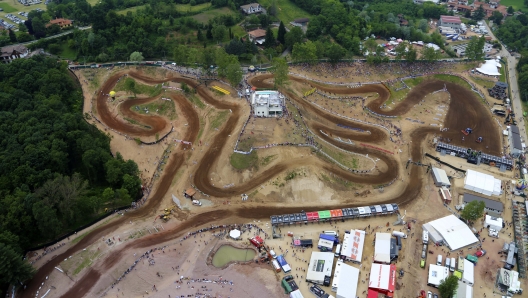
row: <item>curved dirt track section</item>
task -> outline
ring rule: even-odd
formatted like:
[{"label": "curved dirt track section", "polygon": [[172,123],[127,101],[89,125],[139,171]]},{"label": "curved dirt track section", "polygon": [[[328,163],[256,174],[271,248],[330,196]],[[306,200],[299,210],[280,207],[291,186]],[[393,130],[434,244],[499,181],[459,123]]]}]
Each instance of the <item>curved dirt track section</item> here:
[{"label": "curved dirt track section", "polygon": [[[320,205],[293,207],[245,207],[227,210],[223,209],[206,212],[193,217],[172,230],[146,237],[125,245],[95,267],[90,268],[83,278],[61,297],[82,297],[99,281],[101,274],[119,262],[128,249],[150,247],[181,236],[186,229],[211,223],[218,223],[228,219],[233,220],[246,218],[263,219],[278,213],[292,213],[304,210],[321,209]],[[81,250],[132,218],[140,218],[154,214],[168,190],[174,176],[184,160],[182,151],[176,151],[171,157],[155,190],[147,202],[141,209],[127,214],[107,225],[97,228],[69,249],[42,266],[25,291],[21,292],[22,297],[32,297],[42,281],[63,259]],[[204,100],[220,109],[232,109],[232,114],[214,140],[200,164],[194,177],[196,185],[201,189],[217,192],[222,196],[240,194],[235,192],[243,189],[226,189],[211,188],[207,178],[210,169],[225,144],[225,140],[235,127],[241,114],[236,104],[217,101],[208,94],[205,88],[192,80],[181,78],[171,78],[161,81],[152,79],[131,71],[131,76],[146,82],[157,83],[169,80],[177,82],[185,82],[192,87],[196,88],[198,93]],[[391,171],[377,175],[354,175],[340,169],[333,165],[321,162],[321,167],[346,179],[377,179],[377,181],[389,181],[399,172],[394,168],[400,166],[394,157],[360,147],[352,146],[338,142],[321,134],[319,135],[327,141],[343,149],[365,154],[372,154],[386,162]],[[404,179],[408,184],[400,195],[380,203],[397,202],[404,205],[417,197],[421,190],[423,169],[411,166],[409,176]],[[448,86],[452,99],[446,121],[451,123],[468,121],[466,117],[460,120],[460,114],[467,108],[467,104],[479,103],[471,93],[469,99],[456,101],[453,92],[458,88]],[[189,121],[189,129],[185,134],[186,139],[194,141],[198,133],[199,121],[197,114],[188,100],[178,97],[177,103],[181,105],[180,109]],[[319,128],[347,138],[361,138],[366,141],[377,142],[388,135],[377,127],[364,126],[372,135],[353,134],[321,125],[313,124],[312,128]],[[415,161],[421,159],[421,142],[429,134],[438,132],[438,128],[418,128],[409,134],[412,140],[411,157]],[[369,85],[369,91],[358,88],[332,88],[317,84],[319,88],[328,92],[347,94],[377,92],[382,99],[385,94],[382,90],[387,90],[375,85]],[[296,97],[294,99],[307,110],[326,120],[347,124],[346,120],[324,112]],[[299,167],[303,164],[281,164],[261,174],[261,180],[281,172],[292,166]],[[113,86],[110,80],[103,88],[109,92]],[[354,207],[354,204],[345,204],[334,208]],[[359,127],[359,123],[351,122],[355,127]],[[455,112],[452,108],[461,108]],[[483,125],[477,121],[476,126]],[[149,134],[143,130],[139,133]],[[119,130],[117,126],[112,128]]]}]

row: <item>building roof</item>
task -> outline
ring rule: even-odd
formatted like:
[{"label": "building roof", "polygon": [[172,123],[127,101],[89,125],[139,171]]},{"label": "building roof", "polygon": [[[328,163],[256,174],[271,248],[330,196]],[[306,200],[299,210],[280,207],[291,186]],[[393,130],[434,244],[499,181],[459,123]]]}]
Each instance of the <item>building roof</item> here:
[{"label": "building roof", "polygon": [[474,243],[478,242],[478,240],[468,226],[454,215],[449,215],[430,222],[428,223],[440,234],[451,250],[456,250],[470,245]]},{"label": "building roof", "polygon": [[396,265],[387,265],[372,263],[370,274],[369,283],[369,288],[378,289],[389,292],[393,292],[395,287],[395,283]]},{"label": "building roof", "polygon": [[498,227],[501,229],[502,229],[503,223],[503,219],[501,218],[495,217],[488,215],[486,215],[485,218],[485,223],[484,225],[485,227],[489,226],[492,228]]},{"label": "building roof", "polygon": [[468,284],[463,282],[460,279],[458,282],[458,287],[456,290],[456,297],[459,298],[473,298],[473,287]]},{"label": "building roof", "polygon": [[380,232],[376,233],[375,244],[374,261],[377,262],[386,263],[390,263],[391,259],[390,257],[391,253],[391,234],[389,233],[378,233]]},{"label": "building roof", "polygon": [[463,200],[463,201],[468,203],[474,201],[484,201],[485,203],[486,208],[496,210],[502,213],[504,206],[502,202],[489,199],[479,196],[468,193],[464,193]]},{"label": "building roof", "polygon": [[261,5],[258,3],[249,3],[251,4],[241,5],[240,7],[241,9],[248,10],[252,7],[255,8],[259,7]]},{"label": "building roof", "polygon": [[325,276],[332,276],[332,270],[334,258],[334,254],[331,252],[312,252],[307,271],[306,280],[308,281],[319,282],[323,283]]},{"label": "building roof", "polygon": [[474,264],[468,260],[466,259],[464,259],[464,270],[462,274],[462,280],[468,282],[469,284],[473,284],[474,282]]},{"label": "building roof", "polygon": [[299,19],[295,19],[294,22],[297,23],[305,23],[309,22],[309,18],[297,18]]},{"label": "building roof", "polygon": [[28,49],[24,46],[19,44],[17,45],[11,45],[0,48],[0,57],[11,56],[15,51],[19,53],[24,53],[28,51]]},{"label": "building roof", "polygon": [[443,184],[441,185],[446,185],[450,186],[451,184],[449,180],[445,171],[445,170],[434,167],[432,167],[432,172],[435,177],[436,181],[437,181]]},{"label": "building roof", "polygon": [[249,31],[248,33],[251,37],[256,38],[258,38],[265,37],[266,33],[266,31],[262,29],[255,29],[257,30]]},{"label": "building roof", "polygon": [[497,196],[502,193],[501,184],[501,180],[495,178],[491,175],[471,170],[467,170],[466,175],[464,179],[464,189],[470,190],[479,193],[489,196],[495,195]]},{"label": "building roof", "polygon": [[50,24],[67,25],[73,24],[72,23],[72,21],[67,19],[61,18],[55,18],[57,19],[53,19],[49,21]]},{"label": "building roof", "polygon": [[350,298],[356,298],[356,295],[359,278],[359,269],[355,267],[346,264],[342,261],[338,261],[335,268],[333,281],[332,288],[337,288],[336,295],[337,293],[337,297]]},{"label": "building roof", "polygon": [[196,194],[196,190],[193,188],[188,188],[185,192],[186,195],[190,196],[194,196]]},{"label": "building roof", "polygon": [[427,283],[431,285],[438,286],[442,281],[448,277],[449,277],[449,268],[444,266],[434,265],[436,264],[430,264],[429,266],[428,281]]},{"label": "building roof", "polygon": [[441,14],[440,19],[443,24],[444,22],[451,23],[456,23],[460,24],[461,22],[460,17],[456,16],[452,16],[442,15]]},{"label": "building roof", "polygon": [[362,254],[364,245],[365,235],[365,231],[359,230],[351,230],[349,234],[345,234],[341,250],[341,254],[354,261],[358,262],[362,262]]}]

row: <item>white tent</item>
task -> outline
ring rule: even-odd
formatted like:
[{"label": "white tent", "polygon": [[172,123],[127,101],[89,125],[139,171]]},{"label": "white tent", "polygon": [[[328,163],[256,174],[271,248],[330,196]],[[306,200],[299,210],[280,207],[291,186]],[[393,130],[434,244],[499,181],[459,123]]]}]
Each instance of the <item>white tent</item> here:
[{"label": "white tent", "polygon": [[490,175],[475,171],[471,170],[467,170],[466,176],[464,180],[464,188],[468,190],[474,191],[488,196],[497,195],[497,196],[502,193],[501,186],[501,180],[497,179]]},{"label": "white tent", "polygon": [[359,278],[359,269],[349,265],[345,264],[343,261],[339,260],[336,265],[334,272],[334,276],[332,286],[332,291],[336,292],[336,298],[353,298],[357,297],[356,295]]},{"label": "white tent", "polygon": [[391,243],[391,234],[387,233],[378,233],[380,232],[376,233],[375,244],[374,261],[380,263],[384,263],[389,264],[391,261],[390,257]]},{"label": "white tent", "polygon": [[234,229],[232,230],[231,230],[229,234],[231,238],[236,239],[238,239],[241,235],[241,234],[240,230]]},{"label": "white tent", "polygon": [[458,287],[456,291],[456,298],[473,298],[473,287],[459,280],[458,283]]},{"label": "white tent", "polygon": [[454,215],[450,215],[430,222],[429,223],[442,237],[444,241],[451,250],[456,250],[470,245],[478,242],[478,240],[468,226]]},{"label": "white tent", "polygon": [[359,263],[363,262],[362,261],[362,254],[364,245],[365,235],[365,231],[359,230],[351,230],[349,234],[345,234],[341,250],[341,256],[344,256],[348,260]]},{"label": "white tent", "polygon": [[449,277],[449,268],[444,266],[441,266],[433,264],[429,264],[428,282],[426,283],[430,286],[438,287],[442,281],[448,277]]},{"label": "white tent", "polygon": [[494,217],[487,215],[485,217],[485,222],[484,226],[495,230],[498,232],[502,229],[503,225],[503,219],[501,218]]},{"label": "white tent", "polygon": [[464,272],[461,274],[463,274],[462,279],[463,282],[472,286],[474,283],[474,264],[466,259],[464,259]]},{"label": "white tent", "polygon": [[487,75],[496,76],[500,76],[500,73],[497,68],[497,64],[495,60],[486,60],[486,61],[480,68],[476,68],[477,71],[483,74]]}]

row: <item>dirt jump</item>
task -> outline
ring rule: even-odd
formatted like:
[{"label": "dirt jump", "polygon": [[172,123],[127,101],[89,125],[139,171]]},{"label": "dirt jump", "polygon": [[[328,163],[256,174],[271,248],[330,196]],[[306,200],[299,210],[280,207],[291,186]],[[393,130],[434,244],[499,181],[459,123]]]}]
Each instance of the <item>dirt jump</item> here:
[{"label": "dirt jump", "polygon": [[[397,178],[401,164],[394,156],[368,148],[339,142],[321,133],[321,130],[343,138],[376,144],[388,138],[389,134],[381,128],[344,119],[324,111],[288,91],[283,91],[310,119],[305,122],[317,136],[342,149],[379,158],[387,164],[389,170],[376,174],[357,174],[346,171],[324,160],[314,158],[301,158],[278,164],[252,178],[248,183],[226,189],[213,186],[209,177],[211,170],[224,146],[232,146],[224,141],[234,130],[242,116],[240,104],[215,99],[205,86],[191,79],[176,77],[168,77],[162,80],[155,80],[135,71],[128,71],[127,75],[143,82],[155,84],[169,81],[184,82],[196,90],[200,97],[214,108],[233,111],[226,122],[216,134],[193,175],[193,181],[197,188],[214,197],[230,197],[247,192],[286,170],[307,165],[315,165],[346,180],[366,184],[383,184]],[[420,127],[408,133],[411,139],[410,152],[412,160],[421,160],[421,143],[430,133],[453,139],[454,144],[465,145],[461,139],[460,129],[471,127],[487,140],[498,140],[486,143],[486,153],[497,154],[501,152],[501,143],[496,123],[490,120],[490,113],[471,91],[457,84],[433,80],[426,80],[411,91],[406,99],[387,114],[400,115],[408,111],[428,94],[446,86],[451,95],[450,106],[444,124],[452,131],[440,132],[438,128]],[[101,277],[101,273],[106,271],[119,262],[128,249],[150,247],[182,235],[189,228],[208,224],[245,219],[265,219],[274,214],[299,212],[303,210],[319,210],[325,206],[315,206],[291,207],[275,207],[271,206],[243,207],[209,211],[190,218],[174,228],[127,243],[88,270],[86,274],[61,297],[83,297]],[[167,194],[173,179],[184,162],[184,150],[173,150],[171,157],[153,192],[144,206],[92,231],[69,249],[42,266],[35,276],[19,294],[23,297],[32,297],[48,274],[66,258],[85,248],[125,223],[136,218],[145,218],[154,214]],[[143,128],[116,120],[107,106],[108,95],[124,72],[111,77],[98,92],[96,110],[101,119],[108,127],[133,136],[150,136],[166,128],[168,123],[161,117],[139,115],[129,108],[154,99],[150,98],[123,103],[120,108],[122,112],[150,129]],[[356,88],[339,88],[292,77],[292,80],[310,84],[324,91],[339,94],[353,94],[376,92],[380,96],[368,106],[377,113],[384,114],[378,107],[390,97],[390,92],[384,85],[369,85]],[[418,196],[422,188],[424,169],[420,167],[411,167],[409,177],[405,177],[406,187],[396,197],[372,202],[408,204]],[[179,107],[189,124],[183,137],[195,143],[200,125],[199,116],[190,101],[180,94],[166,91],[166,96],[171,98]],[[270,87],[265,81],[272,75],[261,75],[251,79],[250,84],[259,88]],[[370,134],[352,132],[336,128],[337,123],[356,127],[370,131]],[[354,207],[353,203],[332,208]],[[478,145],[472,141],[471,147],[479,149]],[[335,123],[332,127],[323,123]],[[324,120],[319,122],[313,119]]]}]

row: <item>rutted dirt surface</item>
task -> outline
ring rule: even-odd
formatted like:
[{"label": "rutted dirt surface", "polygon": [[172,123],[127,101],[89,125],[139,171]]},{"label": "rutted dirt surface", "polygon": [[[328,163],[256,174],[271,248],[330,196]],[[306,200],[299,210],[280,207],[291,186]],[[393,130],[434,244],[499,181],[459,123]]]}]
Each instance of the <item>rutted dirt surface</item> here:
[{"label": "rutted dirt surface", "polygon": [[[367,148],[343,144],[318,132],[321,138],[345,150],[372,155],[383,160],[391,170],[377,175],[358,175],[347,172],[334,165],[315,158],[294,160],[274,166],[253,179],[247,184],[227,189],[221,189],[211,185],[208,177],[209,171],[218,157],[228,135],[232,133],[241,115],[237,104],[217,101],[208,93],[206,88],[192,80],[183,78],[168,78],[164,80],[154,80],[136,72],[129,72],[130,76],[148,83],[161,83],[166,81],[183,82],[196,89],[198,94],[207,102],[219,109],[232,109],[232,114],[214,139],[195,172],[194,181],[197,187],[208,194],[219,197],[227,197],[246,192],[289,168],[315,163],[324,169],[348,180],[360,183],[385,183],[395,178],[398,173],[399,164],[395,157]],[[101,276],[100,272],[106,271],[119,262],[126,251],[131,248],[151,247],[182,235],[188,228],[213,223],[221,223],[228,219],[232,222],[243,218],[263,219],[275,214],[299,212],[303,210],[322,209],[320,205],[297,207],[241,207],[237,209],[209,211],[190,218],[174,229],[142,238],[125,245],[106,258],[103,263],[89,269],[85,275],[63,297],[82,297],[94,286]],[[451,138],[456,145],[461,136],[460,129],[471,126],[481,136],[490,141],[485,143],[489,148],[485,152],[497,154],[500,150],[500,142],[492,143],[491,140],[500,140],[496,125],[485,116],[489,113],[472,92],[455,84],[438,81],[428,82],[415,87],[406,100],[394,109],[401,113],[407,111],[429,93],[443,88],[445,83],[452,97],[445,123],[452,130],[440,135]],[[65,258],[81,250],[131,219],[149,216],[155,213],[168,190],[174,176],[183,163],[184,157],[182,150],[175,150],[171,157],[157,186],[147,202],[141,209],[126,214],[119,219],[94,230],[76,244],[41,267],[36,275],[28,284],[26,289],[19,294],[24,297],[32,297],[46,276]],[[371,131],[370,135],[349,132],[308,121],[310,128],[316,133],[321,130],[353,140],[375,143],[389,137],[382,129],[348,121],[325,112],[297,97],[289,94],[290,98],[305,110],[330,122],[346,124]],[[114,120],[106,104],[107,97],[100,95],[97,99],[97,109],[102,121],[108,126],[119,131],[136,135],[151,135],[168,123],[160,117],[150,116],[143,118],[132,112],[131,117],[153,128],[148,130]],[[384,202],[408,203],[420,194],[424,169],[417,167],[411,167],[407,186],[401,194]],[[199,127],[199,118],[191,103],[182,96],[167,93],[180,107],[189,123],[188,129],[185,133],[185,139],[195,141]],[[310,82],[314,86],[328,92],[346,94],[376,92],[380,95],[376,102],[383,102],[391,95],[383,85],[369,85],[356,88],[336,88]],[[431,133],[440,133],[438,128],[419,128],[409,133],[412,140],[411,156],[412,160],[421,160],[421,142]],[[116,84],[120,74],[109,79],[101,89],[106,95]],[[263,82],[269,75],[252,78],[251,83],[259,87],[267,87]],[[372,105],[372,110],[382,114],[384,113]],[[479,148],[472,141],[470,147]],[[354,207],[352,203],[340,207]],[[291,77],[298,81],[305,81]]]}]

